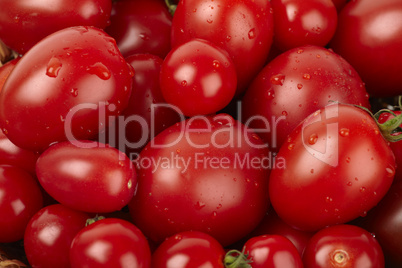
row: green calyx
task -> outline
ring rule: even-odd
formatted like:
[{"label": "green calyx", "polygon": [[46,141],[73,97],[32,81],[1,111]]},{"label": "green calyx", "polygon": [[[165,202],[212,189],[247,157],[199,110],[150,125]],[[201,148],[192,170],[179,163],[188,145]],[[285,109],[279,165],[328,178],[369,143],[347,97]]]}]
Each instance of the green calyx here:
[{"label": "green calyx", "polygon": [[167,6],[170,14],[173,16],[177,7],[177,4],[173,2],[175,1],[173,0],[165,0],[165,3]]},{"label": "green calyx", "polygon": [[100,220],[105,219],[105,217],[103,216],[99,216],[97,215],[93,218],[91,218],[87,219],[85,226],[88,226]]},{"label": "green calyx", "polygon": [[224,260],[224,264],[226,268],[249,268],[253,267],[249,264],[253,261],[249,258],[248,254],[246,254],[237,250],[231,250],[226,253]]}]

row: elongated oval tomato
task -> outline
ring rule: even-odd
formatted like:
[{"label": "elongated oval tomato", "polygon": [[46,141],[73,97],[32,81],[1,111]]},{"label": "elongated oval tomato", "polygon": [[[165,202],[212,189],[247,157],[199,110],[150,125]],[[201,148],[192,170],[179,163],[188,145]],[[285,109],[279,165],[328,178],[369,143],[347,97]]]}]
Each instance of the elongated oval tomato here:
[{"label": "elongated oval tomato", "polygon": [[143,150],[135,163],[138,169],[138,186],[135,195],[129,205],[130,211],[134,222],[150,240],[160,243],[166,238],[182,231],[192,230],[205,232],[214,237],[224,245],[228,245],[243,237],[248,233],[253,230],[263,217],[269,205],[268,186],[269,166],[272,159],[266,147],[254,132],[226,114],[219,114],[215,116],[203,117],[199,116],[191,118],[168,128],[155,137]]},{"label": "elongated oval tomato", "polygon": [[380,132],[373,118],[365,111],[354,106],[335,103],[319,110],[306,118],[290,135],[279,151],[278,156],[283,158],[286,163],[286,169],[274,169],[271,173],[269,187],[270,196],[273,207],[281,219],[292,226],[302,230],[315,231],[327,226],[346,222],[364,215],[382,199],[392,184],[395,173],[395,158],[390,148]]},{"label": "elongated oval tomato", "polygon": [[110,23],[109,18],[111,14],[111,10],[112,4],[110,0],[60,0],[56,1],[48,0],[35,1],[27,0],[16,1],[12,0],[2,0],[0,3],[0,34],[2,41],[11,48],[19,53],[24,54],[33,46],[43,38],[52,33],[65,28],[73,26],[94,26],[100,28],[104,28]]},{"label": "elongated oval tomato", "polygon": [[113,38],[97,28],[91,27],[72,27],[57,32],[44,39],[23,56],[11,72],[4,85],[0,95],[0,125],[4,132],[11,141],[18,146],[25,149],[41,151],[47,148],[51,143],[74,139],[90,139],[106,126],[108,115],[117,115],[126,107],[130,96],[133,72],[120,53]]},{"label": "elongated oval tomato", "polygon": [[64,142],[56,144],[48,148],[39,158],[36,165],[37,176],[42,186],[51,196],[62,204],[66,206],[77,210],[96,213],[101,212],[111,212],[122,209],[129,202],[133,195],[136,184],[136,173],[130,160],[125,154],[114,148],[97,142],[81,141],[79,143],[73,144],[69,142]]}]

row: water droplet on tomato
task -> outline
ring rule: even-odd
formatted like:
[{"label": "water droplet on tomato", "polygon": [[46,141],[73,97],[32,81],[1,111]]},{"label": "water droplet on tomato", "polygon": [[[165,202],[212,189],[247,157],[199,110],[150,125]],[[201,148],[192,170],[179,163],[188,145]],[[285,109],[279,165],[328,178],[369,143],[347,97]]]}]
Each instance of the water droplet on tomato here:
[{"label": "water droplet on tomato", "polygon": [[349,163],[350,163],[350,157],[346,157],[346,162]]},{"label": "water droplet on tomato", "polygon": [[97,76],[103,80],[107,80],[111,77],[111,73],[109,69],[102,63],[100,62],[99,62],[87,67],[87,69],[86,69],[88,73],[97,75]]},{"label": "water droplet on tomato", "polygon": [[395,173],[395,169],[394,167],[390,165],[390,166],[386,168],[386,171],[387,177],[392,178],[394,177]]},{"label": "water droplet on tomato", "polygon": [[350,132],[350,130],[346,128],[341,128],[339,132],[339,133],[342,137],[346,137],[349,136]]},{"label": "water droplet on tomato", "polygon": [[282,86],[284,82],[285,78],[285,75],[281,74],[277,74],[272,76],[271,76],[270,80],[271,84],[276,85],[280,85]]},{"label": "water droplet on tomato", "polygon": [[317,141],[318,139],[318,135],[315,133],[314,133],[310,135],[308,141],[308,142],[310,145],[314,145]]},{"label": "water droplet on tomato", "polygon": [[211,19],[207,19],[207,23],[211,24],[212,22],[213,24],[213,20]]},{"label": "water droplet on tomato", "polygon": [[132,180],[129,180],[127,184],[127,188],[130,189],[132,188]]},{"label": "water droplet on tomato", "polygon": [[250,31],[248,33],[248,38],[250,39],[254,39],[255,37],[255,28],[254,28],[250,29]]},{"label": "water droplet on tomato", "polygon": [[9,134],[8,133],[8,130],[5,128],[2,129],[2,130],[5,135]]},{"label": "water droplet on tomato", "polygon": [[47,76],[55,78],[57,77],[60,70],[62,66],[61,60],[55,57],[52,57],[49,61],[47,65],[46,74]]},{"label": "water droplet on tomato", "polygon": [[176,152],[178,155],[181,151],[181,149],[179,147],[177,150],[176,148]]},{"label": "water droplet on tomato", "polygon": [[308,80],[312,79],[311,78],[311,75],[306,73],[307,74],[303,74],[303,79]]},{"label": "water droplet on tomato", "polygon": [[139,33],[139,35],[138,35],[142,40],[146,41],[150,39],[149,35],[145,33]]},{"label": "water droplet on tomato", "polygon": [[215,208],[219,209],[222,208],[222,204],[218,204],[219,205]]},{"label": "water droplet on tomato", "polygon": [[183,86],[183,87],[187,86],[187,82],[188,81],[185,80],[181,81],[181,86]]},{"label": "water droplet on tomato", "polygon": [[287,111],[282,111],[282,115],[287,116],[288,115]]},{"label": "water droplet on tomato", "polygon": [[352,186],[352,182],[350,180],[347,184],[347,186]]},{"label": "water droplet on tomato", "polygon": [[295,145],[294,143],[292,143],[288,144],[288,148],[287,146],[288,150],[293,150]]},{"label": "water droplet on tomato", "polygon": [[326,202],[332,202],[333,200],[331,197],[327,196],[326,198]]},{"label": "water droplet on tomato", "polygon": [[73,97],[77,97],[78,95],[78,89],[76,88],[72,88],[70,91],[70,92]]},{"label": "water droplet on tomato", "polygon": [[200,201],[199,201],[195,204],[195,208],[198,209],[203,209],[201,208],[205,207],[205,203],[204,203]]},{"label": "water droplet on tomato", "polygon": [[311,169],[310,172],[312,175],[314,173],[314,169]]},{"label": "water droplet on tomato", "polygon": [[215,211],[213,211],[211,216],[212,218],[216,218],[217,214],[217,212]]},{"label": "water droplet on tomato", "polygon": [[363,211],[361,214],[360,212],[360,216],[363,217],[367,216],[367,211]]},{"label": "water droplet on tomato", "polygon": [[301,54],[305,51],[303,49],[299,49],[297,52],[299,54]]},{"label": "water droplet on tomato", "polygon": [[297,84],[297,88],[300,89],[304,88],[303,87],[303,85],[301,84]]},{"label": "water droplet on tomato", "polygon": [[271,100],[274,99],[275,95],[275,91],[272,89],[270,89],[266,91],[265,97],[267,100]]},{"label": "water droplet on tomato", "polygon": [[212,64],[215,69],[216,67],[216,69],[220,67],[220,62],[217,60],[213,60]]},{"label": "water droplet on tomato", "polygon": [[181,234],[176,234],[174,237],[174,239],[178,241],[182,240],[182,238],[183,238]]}]

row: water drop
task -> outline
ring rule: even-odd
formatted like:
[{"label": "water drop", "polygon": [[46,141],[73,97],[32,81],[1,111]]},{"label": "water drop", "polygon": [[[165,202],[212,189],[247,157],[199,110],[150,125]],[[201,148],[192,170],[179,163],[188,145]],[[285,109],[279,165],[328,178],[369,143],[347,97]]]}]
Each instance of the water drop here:
[{"label": "water drop", "polygon": [[213,60],[212,64],[215,69],[216,67],[216,69],[220,67],[220,62],[217,60]]},{"label": "water drop", "polygon": [[182,238],[183,238],[181,234],[176,234],[174,237],[174,239],[178,241],[182,240]]},{"label": "water drop", "polygon": [[211,217],[214,218],[217,216],[217,212],[215,211],[213,211]]},{"label": "water drop", "polygon": [[103,80],[107,80],[111,77],[111,73],[109,69],[102,63],[100,62],[98,62],[90,66],[86,69],[88,73],[97,75],[97,76]]},{"label": "water drop", "polygon": [[305,51],[303,49],[299,49],[297,52],[297,54],[301,54]]},{"label": "water drop", "polygon": [[185,80],[181,81],[181,86],[183,86],[183,87],[187,86],[187,82],[188,81]]},{"label": "water drop", "polygon": [[222,208],[222,204],[218,204],[219,205],[215,208],[219,209]]},{"label": "water drop", "polygon": [[303,85],[301,84],[297,84],[297,88],[300,89],[304,88],[303,87]]},{"label": "water drop", "polygon": [[288,147],[286,147],[290,150],[293,150],[295,145],[294,143],[292,143],[288,144]]},{"label": "water drop", "polygon": [[211,24],[213,21],[212,19],[207,19],[207,23]]},{"label": "water drop", "polygon": [[394,177],[395,173],[395,168],[392,166],[390,166],[386,168],[386,171],[387,177],[392,178]]},{"label": "water drop", "polygon": [[350,163],[350,157],[346,157],[346,162],[349,163]]},{"label": "water drop", "polygon": [[50,77],[57,77],[60,70],[62,66],[62,65],[61,61],[57,58],[55,57],[53,57],[49,60],[46,71],[46,75]]},{"label": "water drop", "polygon": [[8,133],[8,130],[5,128],[2,129],[2,130],[5,135],[9,134]]},{"label": "water drop", "polygon": [[350,180],[347,184],[347,186],[352,186],[352,182]]},{"label": "water drop", "polygon": [[350,130],[346,128],[341,128],[339,132],[339,134],[343,137],[348,137],[350,133]]},{"label": "water drop", "polygon": [[248,38],[250,39],[254,39],[255,37],[255,28],[252,28],[248,33]]},{"label": "water drop", "polygon": [[205,203],[204,203],[200,201],[199,201],[195,204],[195,208],[198,209],[203,209],[201,208],[205,207]]},{"label": "water drop", "polygon": [[315,133],[314,133],[310,135],[308,141],[309,144],[313,145],[317,142],[318,138],[318,135]]},{"label": "water drop", "polygon": [[267,100],[271,100],[274,99],[275,95],[275,91],[272,89],[270,89],[266,91],[265,97]]},{"label": "water drop", "polygon": [[288,114],[288,112],[286,111],[282,111],[282,115],[287,116]]},{"label": "water drop", "polygon": [[281,74],[278,74],[271,76],[270,81],[273,85],[280,85],[282,86],[284,82],[285,78],[285,75]]},{"label": "water drop", "polygon": [[308,80],[312,79],[311,78],[311,75],[306,73],[306,74],[303,75],[303,79]]},{"label": "water drop", "polygon": [[70,91],[70,92],[73,97],[77,97],[78,95],[78,89],[76,88],[72,88]]},{"label": "water drop", "polygon": [[311,169],[310,172],[311,173],[313,174],[314,173],[314,169]]},{"label": "water drop", "polygon": [[331,197],[327,196],[326,198],[326,202],[332,202],[333,200]]},{"label": "water drop", "polygon": [[138,35],[142,40],[146,41],[150,39],[151,38],[147,35],[149,34],[143,33],[139,33],[139,35]]},{"label": "water drop", "polygon": [[179,147],[177,150],[176,148],[176,152],[178,155],[181,151],[181,149]]},{"label": "water drop", "polygon": [[362,187],[359,189],[361,193],[365,192],[366,190],[366,188],[364,187]]}]

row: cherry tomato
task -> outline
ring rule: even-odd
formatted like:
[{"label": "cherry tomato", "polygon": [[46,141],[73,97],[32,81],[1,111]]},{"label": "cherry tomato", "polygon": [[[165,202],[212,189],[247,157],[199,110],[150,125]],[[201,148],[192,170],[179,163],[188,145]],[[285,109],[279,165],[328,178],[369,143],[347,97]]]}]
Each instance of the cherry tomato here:
[{"label": "cherry tomato", "polygon": [[264,68],[255,79],[245,94],[242,105],[243,115],[242,122],[251,127],[259,130],[259,134],[270,146],[271,150],[278,151],[280,147],[286,140],[291,131],[303,120],[309,115],[318,109],[324,107],[332,101],[359,105],[369,108],[368,96],[363,83],[359,76],[352,66],[338,55],[327,49],[315,46],[304,46],[284,52],[268,64]]},{"label": "cherry tomato", "polygon": [[1,213],[0,222],[0,243],[14,242],[23,238],[25,229],[31,217],[42,208],[43,202],[42,194],[36,181],[29,173],[19,167],[9,166],[0,166],[0,209]]},{"label": "cherry tomato", "polygon": [[398,0],[385,0],[381,1],[371,0],[362,0],[348,2],[339,14],[337,30],[330,44],[331,48],[347,60],[357,71],[366,85],[368,93],[372,96],[380,97],[401,95],[402,89],[402,77],[399,75],[402,71],[402,65],[398,63],[402,62],[402,54],[400,50],[402,46],[402,7],[402,1]]},{"label": "cherry tomato", "polygon": [[365,214],[382,199],[392,184],[395,172],[395,159],[391,150],[371,115],[362,109],[355,106],[335,103],[316,111],[295,128],[281,148],[278,154],[286,163],[286,168],[272,170],[270,178],[269,191],[272,205],[280,218],[293,227],[308,231],[315,231],[329,225],[344,223]]},{"label": "cherry tomato", "polygon": [[178,107],[183,114],[187,116],[192,116],[202,114],[212,114],[222,109],[229,104],[235,94],[237,83],[236,72],[235,67],[232,61],[225,51],[208,41],[200,39],[195,39],[177,46],[169,52],[162,65],[160,77],[160,85],[163,96],[167,102]]},{"label": "cherry tomato", "polygon": [[6,80],[13,69],[18,61],[22,58],[20,57],[18,57],[14,59],[7,62],[7,63],[0,67],[0,92]]},{"label": "cherry tomato", "polygon": [[89,217],[86,213],[76,211],[59,204],[56,204],[45,207],[35,214],[30,220],[25,231],[24,240],[24,249],[30,264],[33,267],[52,268],[56,267],[65,268],[70,268],[69,254],[70,246],[73,239],[80,230],[85,227],[86,222]]},{"label": "cherry tomato", "polygon": [[76,139],[90,139],[106,126],[108,116],[118,115],[127,105],[128,99],[131,92],[132,70],[125,61],[118,49],[114,40],[102,31],[93,27],[72,27],[57,32],[47,37],[40,42],[21,58],[10,74],[0,93],[0,125],[4,132],[11,141],[19,147],[31,150],[42,151],[55,142]]},{"label": "cherry tomato", "polygon": [[172,22],[172,33],[171,37],[172,47],[182,44],[196,38],[204,39],[213,42],[227,51],[232,58],[236,68],[238,82],[237,95],[244,92],[250,82],[265,64],[267,59],[272,42],[273,36],[273,19],[270,1],[262,0],[249,1],[243,0],[188,0],[184,1],[179,1]]},{"label": "cherry tomato", "polygon": [[262,235],[260,236],[252,237],[244,244],[243,251],[247,254],[249,259],[251,260],[250,265],[253,268],[276,268],[283,267],[294,268],[298,267],[299,268],[303,267],[301,256],[296,248],[290,240],[283,236],[279,235]]},{"label": "cherry tomato", "polygon": [[332,1],[330,0],[270,0],[273,11],[274,25],[274,39],[273,39],[275,46],[284,51],[304,45],[311,45],[324,46],[328,44],[335,32],[337,24],[337,11]]},{"label": "cherry tomato", "polygon": [[343,267],[358,268],[362,267],[373,268],[380,268],[384,267],[384,258],[382,250],[376,239],[367,231],[359,227],[352,225],[335,225],[321,230],[314,235],[309,242],[306,248],[303,256],[303,260],[305,267],[312,268],[332,268]]},{"label": "cherry tomato", "polygon": [[214,268],[223,268],[223,258],[225,255],[225,251],[218,241],[208,234],[196,231],[186,231],[174,235],[168,238],[160,245],[158,247],[152,256],[152,268],[159,268],[172,267],[179,268],[207,267]]},{"label": "cherry tomato", "polygon": [[129,205],[130,211],[134,222],[150,240],[160,243],[166,238],[180,232],[191,230],[204,232],[212,236],[225,246],[235,242],[254,229],[263,217],[269,205],[268,186],[269,166],[272,159],[266,147],[254,132],[226,114],[205,117],[196,116],[168,128],[155,137],[142,151],[135,163],[138,169],[138,186],[135,194]]},{"label": "cherry tomato", "polygon": [[71,208],[88,212],[111,212],[122,209],[130,200],[133,196],[136,184],[136,174],[133,166],[130,160],[125,154],[110,146],[95,142],[81,141],[77,144],[73,144],[69,142],[64,142],[53,145],[40,155],[36,165],[36,170],[39,181],[45,190],[55,199],[62,204]]},{"label": "cherry tomato", "polygon": [[19,53],[24,54],[39,41],[48,35],[62,29],[73,26],[94,26],[100,28],[104,28],[110,23],[109,19],[112,5],[110,0],[60,0],[56,2],[49,0],[34,1],[26,0],[17,1],[9,0],[2,0],[0,3],[0,34],[2,41],[11,48]]},{"label": "cherry tomato", "polygon": [[139,53],[150,53],[158,56],[164,58],[170,50],[170,37],[172,17],[169,13],[166,5],[160,0],[149,0],[145,1],[139,0],[121,0],[113,2],[111,17],[111,24],[104,30],[109,34],[116,39],[117,44],[124,57]]},{"label": "cherry tomato", "polygon": [[146,239],[140,230],[130,222],[124,220],[112,218],[107,218],[95,222],[82,229],[74,238],[70,250],[70,257],[71,267],[102,268],[123,267],[150,268],[151,253]]}]

